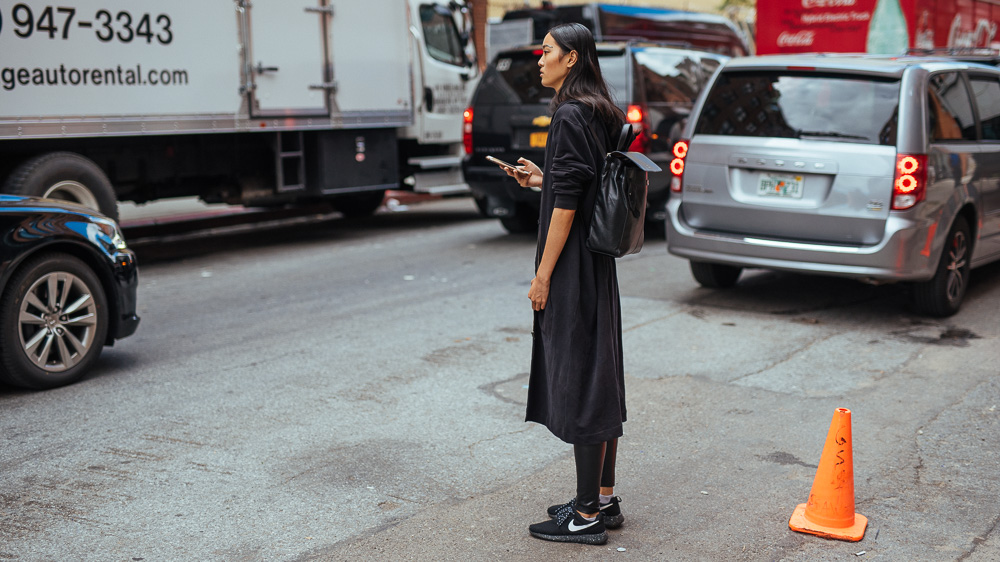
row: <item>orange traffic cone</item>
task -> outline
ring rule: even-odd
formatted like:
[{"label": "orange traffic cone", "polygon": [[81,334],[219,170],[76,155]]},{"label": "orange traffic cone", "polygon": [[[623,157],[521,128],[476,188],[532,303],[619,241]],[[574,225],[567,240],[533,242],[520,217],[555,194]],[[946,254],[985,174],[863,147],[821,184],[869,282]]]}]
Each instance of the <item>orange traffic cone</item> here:
[{"label": "orange traffic cone", "polygon": [[859,541],[863,538],[868,522],[866,517],[855,513],[851,423],[851,411],[845,408],[837,408],[834,414],[807,504],[798,504],[789,521],[789,526],[792,530],[840,540]]}]

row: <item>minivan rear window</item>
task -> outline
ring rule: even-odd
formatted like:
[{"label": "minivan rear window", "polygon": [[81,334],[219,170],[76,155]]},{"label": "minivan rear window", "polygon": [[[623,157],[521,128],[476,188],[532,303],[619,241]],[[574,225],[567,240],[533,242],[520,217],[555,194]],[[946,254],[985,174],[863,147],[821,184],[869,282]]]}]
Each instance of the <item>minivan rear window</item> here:
[{"label": "minivan rear window", "polygon": [[760,71],[732,71],[721,74],[708,95],[696,126],[695,134],[703,134],[814,139],[868,144],[895,145],[900,85],[898,80],[853,75]]},{"label": "minivan rear window", "polygon": [[[489,72],[482,79],[489,83],[478,89],[477,104],[548,104],[555,90],[541,86],[538,63],[540,56],[528,51],[511,53],[503,53],[497,57],[494,67],[495,72]],[[623,51],[605,51],[598,53],[600,67],[613,99],[620,104],[627,100],[627,69]]]}]

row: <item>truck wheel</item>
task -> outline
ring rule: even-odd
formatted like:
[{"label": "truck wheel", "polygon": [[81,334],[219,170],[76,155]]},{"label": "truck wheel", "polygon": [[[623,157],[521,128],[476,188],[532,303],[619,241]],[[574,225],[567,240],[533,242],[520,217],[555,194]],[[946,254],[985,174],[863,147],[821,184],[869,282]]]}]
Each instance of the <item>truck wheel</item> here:
[{"label": "truck wheel", "polygon": [[525,204],[517,204],[514,215],[500,218],[500,222],[507,231],[512,234],[520,234],[537,233],[539,228],[538,221],[538,211]]},{"label": "truck wheel", "polygon": [[332,200],[335,208],[347,217],[352,218],[364,217],[372,215],[379,207],[382,203],[385,197],[385,191],[383,190],[338,196]]},{"label": "truck wheel", "polygon": [[21,164],[9,177],[3,188],[3,193],[40,197],[74,202],[98,211],[111,218],[118,220],[117,201],[113,186],[103,171],[92,161],[78,154],[67,152],[52,152],[35,157]]},{"label": "truck wheel", "polygon": [[734,266],[712,263],[690,261],[690,268],[693,276],[698,283],[704,287],[709,288],[729,288],[735,285],[742,271],[742,268]]},{"label": "truck wheel", "polygon": [[99,356],[105,341],[109,323],[106,296],[98,277],[83,261],[66,254],[49,254],[32,259],[20,267],[8,284],[0,300],[0,372],[9,383],[19,386],[42,389],[70,384],[83,377]]},{"label": "truck wheel", "polygon": [[928,281],[914,284],[913,294],[915,307],[921,313],[937,317],[951,316],[958,311],[968,286],[970,267],[970,230],[965,217],[958,216],[949,233],[934,277]]}]

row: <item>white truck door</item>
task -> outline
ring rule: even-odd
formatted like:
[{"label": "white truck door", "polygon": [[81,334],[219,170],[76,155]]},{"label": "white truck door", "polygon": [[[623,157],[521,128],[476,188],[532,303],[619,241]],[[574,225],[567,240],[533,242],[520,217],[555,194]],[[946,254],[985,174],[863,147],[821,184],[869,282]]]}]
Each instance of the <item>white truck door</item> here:
[{"label": "white truck door", "polygon": [[422,143],[439,143],[462,142],[462,114],[467,106],[470,94],[469,78],[473,70],[466,58],[464,48],[452,13],[447,4],[430,1],[412,0],[415,49],[420,61],[421,82],[416,93],[419,106],[418,119],[412,134]]},{"label": "white truck door", "polygon": [[254,0],[249,10],[250,34],[249,64],[253,82],[251,112],[252,116],[297,115],[328,115],[327,92],[320,85],[324,84],[329,62],[325,40],[326,0]]}]

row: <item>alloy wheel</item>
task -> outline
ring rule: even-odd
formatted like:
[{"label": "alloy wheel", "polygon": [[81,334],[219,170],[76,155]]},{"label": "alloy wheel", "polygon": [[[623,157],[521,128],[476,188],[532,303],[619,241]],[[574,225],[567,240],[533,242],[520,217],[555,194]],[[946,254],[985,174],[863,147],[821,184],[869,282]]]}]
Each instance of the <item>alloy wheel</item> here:
[{"label": "alloy wheel", "polygon": [[37,367],[49,372],[63,372],[73,367],[83,359],[94,344],[94,335],[98,320],[97,305],[88,286],[77,276],[67,272],[55,271],[42,276],[33,283],[20,305],[18,320],[20,342],[24,353]]},{"label": "alloy wheel", "polygon": [[950,300],[955,300],[960,298],[964,293],[965,286],[967,282],[967,271],[966,271],[968,247],[968,241],[964,232],[960,231],[956,231],[950,242],[948,250],[948,262],[946,267],[948,271],[947,286],[947,295]]}]

